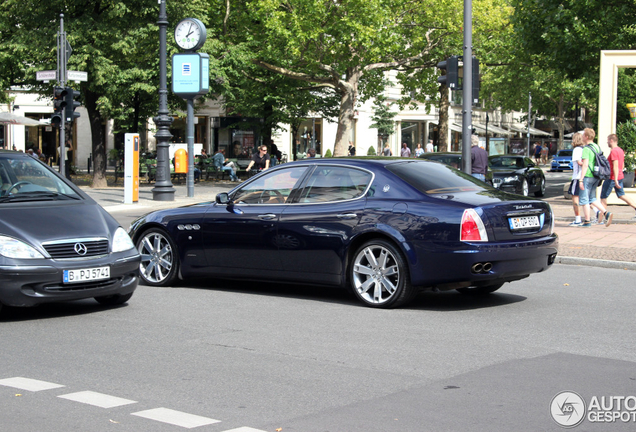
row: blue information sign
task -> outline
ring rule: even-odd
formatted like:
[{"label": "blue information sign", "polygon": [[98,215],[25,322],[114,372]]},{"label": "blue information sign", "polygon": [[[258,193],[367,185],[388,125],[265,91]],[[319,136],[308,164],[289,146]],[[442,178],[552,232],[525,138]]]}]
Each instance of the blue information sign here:
[{"label": "blue information sign", "polygon": [[188,53],[184,54],[174,54],[172,58],[172,89],[174,93],[186,99],[205,94],[209,91],[209,55],[202,53]]}]

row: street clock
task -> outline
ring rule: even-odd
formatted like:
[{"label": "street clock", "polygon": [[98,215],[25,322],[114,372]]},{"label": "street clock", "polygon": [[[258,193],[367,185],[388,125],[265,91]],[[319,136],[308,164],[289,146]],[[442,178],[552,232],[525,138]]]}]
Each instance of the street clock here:
[{"label": "street clock", "polygon": [[203,46],[206,39],[207,33],[206,27],[200,20],[193,18],[185,18],[177,24],[174,35],[176,44],[181,48],[188,51],[195,51]]}]

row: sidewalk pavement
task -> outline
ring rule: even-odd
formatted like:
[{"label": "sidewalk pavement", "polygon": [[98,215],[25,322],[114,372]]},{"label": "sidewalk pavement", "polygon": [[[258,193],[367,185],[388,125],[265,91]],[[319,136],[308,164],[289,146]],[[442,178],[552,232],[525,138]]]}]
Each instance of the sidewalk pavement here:
[{"label": "sidewalk pavement", "polygon": [[[562,196],[546,199],[550,204],[555,215],[555,231],[559,236],[559,250],[558,263],[636,270],[636,220],[632,219],[636,213],[632,208],[626,205],[609,204],[608,208],[614,215],[612,225],[608,227],[602,224],[586,228],[567,226],[574,219],[574,215],[571,201]],[[218,193],[228,191],[238,184],[227,181],[207,181],[194,184],[194,196],[188,198],[186,184],[174,184],[174,201],[154,201],[152,190],[155,185],[141,185],[139,191],[139,202],[131,204],[124,204],[124,187],[112,187],[97,189],[82,186],[81,189],[94,199],[108,211],[113,213],[135,209],[141,210],[145,213],[164,208],[170,208],[208,201],[213,201]]]}]

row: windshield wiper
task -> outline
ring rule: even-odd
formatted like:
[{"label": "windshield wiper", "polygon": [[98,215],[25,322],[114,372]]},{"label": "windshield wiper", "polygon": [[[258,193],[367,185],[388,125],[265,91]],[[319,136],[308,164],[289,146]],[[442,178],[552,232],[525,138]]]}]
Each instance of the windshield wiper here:
[{"label": "windshield wiper", "polygon": [[29,192],[19,193],[0,197],[0,202],[22,201],[39,200],[43,199],[46,200],[80,200],[80,197],[61,193],[45,191],[33,191]]}]

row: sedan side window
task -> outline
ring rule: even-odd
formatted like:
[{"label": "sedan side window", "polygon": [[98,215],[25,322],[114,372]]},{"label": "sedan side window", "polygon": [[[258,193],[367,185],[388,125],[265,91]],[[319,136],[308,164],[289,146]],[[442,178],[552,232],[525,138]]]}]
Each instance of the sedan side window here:
[{"label": "sedan side window", "polygon": [[302,177],[308,167],[292,167],[294,168],[283,169],[270,172],[247,184],[236,192],[232,198],[235,203],[254,204],[282,204],[286,203],[291,192]]},{"label": "sedan side window", "polygon": [[299,199],[299,203],[314,203],[347,200],[360,197],[366,190],[372,178],[371,174],[365,171],[344,167],[325,167],[319,166],[310,177]]}]

